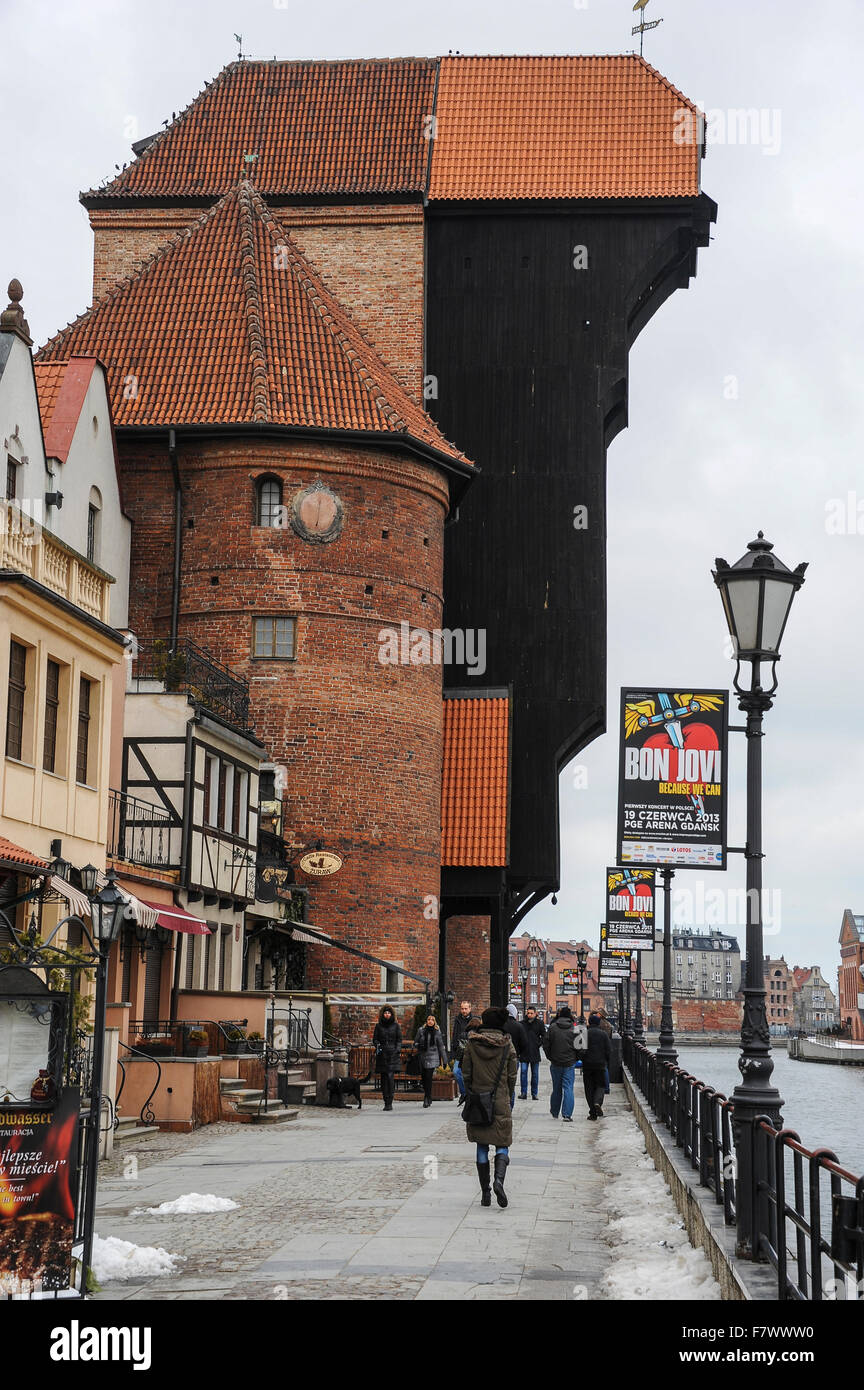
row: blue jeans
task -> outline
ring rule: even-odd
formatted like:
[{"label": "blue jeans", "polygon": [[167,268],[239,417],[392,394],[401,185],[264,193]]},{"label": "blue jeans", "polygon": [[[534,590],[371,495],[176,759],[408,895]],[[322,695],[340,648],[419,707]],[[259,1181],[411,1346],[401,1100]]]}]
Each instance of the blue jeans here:
[{"label": "blue jeans", "polygon": [[520,1091],[523,1098],[527,1097],[528,1077],[528,1071],[530,1065],[531,1077],[531,1093],[533,1098],[536,1099],[538,1095],[539,1071],[539,1060],[530,1062],[522,1061],[520,1065],[521,1078],[520,1083]]},{"label": "blue jeans", "polygon": [[[489,1163],[489,1144],[477,1144],[476,1162],[482,1164]],[[509,1146],[500,1146],[496,1148],[496,1155],[500,1155],[509,1156]]]},{"label": "blue jeans", "polygon": [[460,1095],[464,1097],[465,1093],[465,1086],[459,1062],[454,1060],[452,1067],[452,1072],[457,1084]]},{"label": "blue jeans", "polygon": [[574,1086],[575,1064],[567,1066],[560,1066],[550,1065],[552,1084],[552,1092],[550,1100],[550,1112],[556,1120],[560,1113],[567,1119],[572,1117],[574,1105]]}]

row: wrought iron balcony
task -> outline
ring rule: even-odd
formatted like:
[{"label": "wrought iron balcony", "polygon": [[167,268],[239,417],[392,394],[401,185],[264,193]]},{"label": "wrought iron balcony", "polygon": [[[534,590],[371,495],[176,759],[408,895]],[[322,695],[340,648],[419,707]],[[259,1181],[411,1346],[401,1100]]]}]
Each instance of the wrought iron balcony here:
[{"label": "wrought iron balcony", "polygon": [[139,643],[132,664],[132,680],[138,689],[141,681],[156,681],[162,683],[167,691],[187,694],[200,706],[245,732],[249,730],[249,683],[235,675],[209,652],[183,637],[172,648],[167,640],[156,639]]},{"label": "wrought iron balcony", "polygon": [[171,819],[168,813],[136,798],[112,789],[109,793],[109,828],[107,849],[109,856],[131,863],[152,868],[168,867],[170,860],[170,831]]}]

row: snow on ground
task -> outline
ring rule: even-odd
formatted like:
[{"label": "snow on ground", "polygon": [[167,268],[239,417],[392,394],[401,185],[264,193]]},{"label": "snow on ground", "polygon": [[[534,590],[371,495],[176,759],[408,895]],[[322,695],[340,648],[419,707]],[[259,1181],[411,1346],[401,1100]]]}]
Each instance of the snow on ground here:
[{"label": "snow on ground", "polygon": [[176,1273],[182,1256],[171,1254],[160,1247],[141,1247],[116,1237],[101,1238],[94,1233],[92,1255],[92,1269],[98,1284],[114,1281],[122,1281]]},{"label": "snow on ground", "polygon": [[596,1145],[598,1158],[608,1175],[605,1198],[610,1217],[607,1239],[612,1247],[610,1267],[600,1282],[600,1297],[612,1300],[721,1300],[721,1292],[704,1252],[692,1247],[669,1188],[647,1154],[641,1130],[630,1112],[611,1113],[598,1122]]},{"label": "snow on ground", "polygon": [[239,1204],[230,1199],[208,1194],[189,1193],[154,1207],[135,1208],[130,1215],[160,1215],[201,1214],[221,1212],[236,1209]]}]

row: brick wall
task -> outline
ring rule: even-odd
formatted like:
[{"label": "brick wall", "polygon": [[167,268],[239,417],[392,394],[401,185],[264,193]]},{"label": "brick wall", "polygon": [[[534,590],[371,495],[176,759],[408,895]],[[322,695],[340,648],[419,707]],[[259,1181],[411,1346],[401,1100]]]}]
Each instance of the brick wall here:
[{"label": "brick wall", "polygon": [[[423,908],[440,890],[440,811],[442,740],[442,667],[380,664],[379,629],[408,624],[430,630],[441,626],[443,532],[447,483],[435,467],[392,452],[292,441],[213,440],[191,445],[180,439],[178,456],[184,495],[183,559],[180,631],[250,681],[252,724],[272,760],[286,767],[285,835],[298,846],[319,838],[345,858],[338,875],[310,883],[309,922],[353,945],[410,967],[437,983],[438,929]],[[173,500],[171,473],[164,443],[123,440],[120,451],[126,506],[133,519],[131,625],[139,637],[167,635],[170,621]],[[253,527],[254,481],[263,472],[281,477],[286,505],[297,490],[319,480],[339,495],[344,505],[344,531],[328,545],[305,541],[292,531]],[[381,989],[381,968],[336,951],[309,946],[309,986],[348,990]],[[252,618],[269,615],[297,616],[295,661],[252,660]],[[342,1036],[367,1038],[372,1013],[359,1010]]]},{"label": "brick wall", "polygon": [[[733,1000],[674,1000],[672,1006],[674,1032],[727,1032],[737,1036],[741,1030],[743,1011],[742,1002]],[[651,1028],[660,1027],[661,1005],[660,1001],[652,1000],[650,1004]]]},{"label": "brick wall", "polygon": [[[423,396],[424,229],[422,207],[407,204],[393,207],[272,208],[274,217],[289,232],[325,282],[401,382],[420,401]],[[181,229],[198,220],[204,208],[136,208],[92,209],[89,216],[94,235],[94,267],[93,290],[94,300],[131,273]]]},{"label": "brick wall", "polygon": [[460,1002],[466,998],[471,1001],[477,1015],[490,1006],[490,918],[480,916],[452,916],[446,922],[446,987],[456,995],[450,1022],[458,1015]]}]

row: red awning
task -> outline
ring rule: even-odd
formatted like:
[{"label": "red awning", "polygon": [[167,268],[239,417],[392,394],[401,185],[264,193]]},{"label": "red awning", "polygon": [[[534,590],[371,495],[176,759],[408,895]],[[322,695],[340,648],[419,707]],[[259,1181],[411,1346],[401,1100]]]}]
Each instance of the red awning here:
[{"label": "red awning", "polygon": [[191,934],[210,935],[210,930],[205,922],[177,907],[142,899],[141,900],[157,914],[158,924],[168,930]]}]

